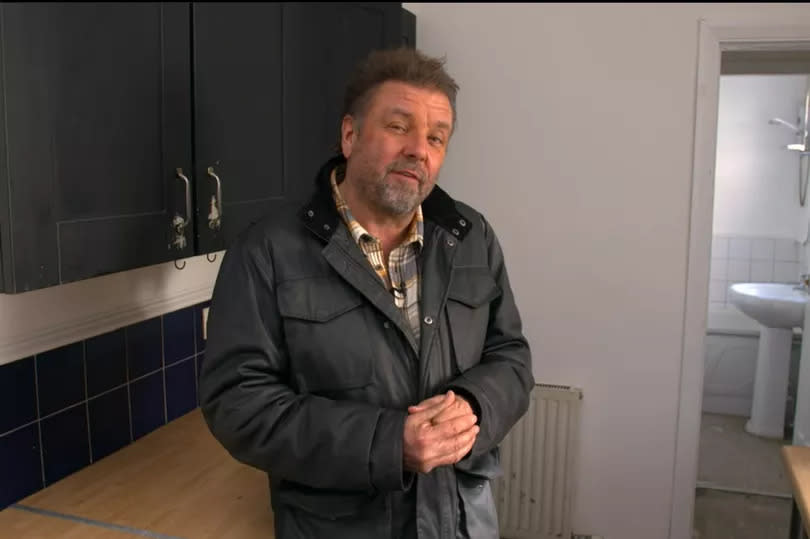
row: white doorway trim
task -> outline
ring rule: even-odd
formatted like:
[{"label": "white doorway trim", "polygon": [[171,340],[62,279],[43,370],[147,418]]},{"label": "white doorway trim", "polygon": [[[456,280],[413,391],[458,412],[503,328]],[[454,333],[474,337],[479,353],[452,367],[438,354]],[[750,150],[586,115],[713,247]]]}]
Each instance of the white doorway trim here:
[{"label": "white doorway trim", "polygon": [[703,19],[699,20],[699,33],[690,218],[687,251],[687,270],[679,396],[669,535],[669,539],[691,539],[695,490],[697,478],[704,363],[704,340],[707,316],[714,194],[714,176],[717,129],[718,95],[722,52],[732,50],[810,50],[810,24],[798,24],[785,17],[759,16],[755,18],[724,19],[715,21]]}]

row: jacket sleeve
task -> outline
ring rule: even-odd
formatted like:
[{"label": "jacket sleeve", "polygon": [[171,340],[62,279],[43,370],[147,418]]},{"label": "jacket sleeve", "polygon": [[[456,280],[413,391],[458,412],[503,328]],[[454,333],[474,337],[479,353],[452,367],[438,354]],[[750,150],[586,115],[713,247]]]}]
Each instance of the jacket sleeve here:
[{"label": "jacket sleeve", "polygon": [[503,293],[490,304],[489,323],[480,362],[449,383],[448,387],[467,399],[478,416],[480,430],[473,448],[466,458],[472,458],[487,453],[500,444],[509,431],[528,409],[530,394],[535,382],[533,376],[530,349],[522,330],[521,318],[510,286],[502,250],[494,232],[482,216],[481,221],[484,228],[490,272]]},{"label": "jacket sleeve", "polygon": [[221,444],[239,461],[267,472],[277,480],[284,479],[315,488],[349,491],[396,490],[404,488],[402,441],[406,412],[380,408],[366,403],[331,400],[317,396],[296,393],[289,384],[289,358],[284,344],[283,328],[274,292],[272,252],[265,241],[246,240],[244,234],[227,250],[217,277],[208,318],[208,338],[199,381],[200,404],[208,427]]}]

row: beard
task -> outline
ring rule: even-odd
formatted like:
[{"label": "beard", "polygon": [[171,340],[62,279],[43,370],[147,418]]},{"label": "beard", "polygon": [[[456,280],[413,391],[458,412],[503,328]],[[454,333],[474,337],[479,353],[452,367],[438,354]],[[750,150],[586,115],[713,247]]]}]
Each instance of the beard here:
[{"label": "beard", "polygon": [[[395,217],[405,216],[412,213],[430,193],[435,183],[428,178],[427,173],[418,163],[399,160],[388,165],[381,174],[368,170],[362,175],[359,184],[365,199],[375,206],[378,210]],[[390,176],[395,171],[406,171],[416,176],[416,181],[404,181]]]}]

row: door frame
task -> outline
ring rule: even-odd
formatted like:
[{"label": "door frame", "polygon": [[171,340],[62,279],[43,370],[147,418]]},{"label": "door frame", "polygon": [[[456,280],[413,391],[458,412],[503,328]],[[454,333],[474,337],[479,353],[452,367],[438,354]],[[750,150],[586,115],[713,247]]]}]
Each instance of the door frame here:
[{"label": "door frame", "polygon": [[669,530],[669,539],[690,539],[692,534],[702,402],[704,365],[704,344],[708,306],[714,195],[714,175],[716,154],[718,99],[722,51],[785,51],[810,50],[810,23],[800,24],[784,16],[760,16],[727,18],[699,19],[697,76],[695,99],[695,122],[687,260],[686,288],[681,350],[682,356],[679,383],[679,396]]}]

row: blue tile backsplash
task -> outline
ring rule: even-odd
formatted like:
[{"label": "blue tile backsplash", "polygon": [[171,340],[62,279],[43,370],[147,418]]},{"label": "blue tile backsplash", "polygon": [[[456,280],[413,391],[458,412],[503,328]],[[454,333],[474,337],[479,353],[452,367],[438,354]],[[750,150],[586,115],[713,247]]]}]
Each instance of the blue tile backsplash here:
[{"label": "blue tile backsplash", "polygon": [[131,439],[131,433],[129,415],[129,403],[127,387],[123,386],[88,402],[89,424],[90,428],[92,457],[93,461],[99,460],[130,443]]},{"label": "blue tile backsplash", "polygon": [[170,421],[185,414],[194,409],[197,405],[196,376],[196,367],[194,357],[166,368],[165,373],[166,393],[167,399],[166,403],[167,419]]},{"label": "blue tile backsplash", "polygon": [[0,488],[0,507],[4,507],[43,488],[43,483],[37,424],[30,424],[0,438],[0,475],[3,479],[2,488]]},{"label": "blue tile backsplash", "polygon": [[79,342],[37,355],[35,359],[37,374],[37,382],[39,394],[39,407],[40,417],[44,417],[86,399],[85,388],[84,357],[84,342]]},{"label": "blue tile backsplash", "polygon": [[193,309],[186,309],[163,316],[163,330],[164,336],[163,343],[165,364],[170,365],[189,358],[194,355],[195,345]]},{"label": "blue tile backsplash", "polygon": [[33,421],[37,418],[37,408],[34,363],[35,358],[31,357],[0,367],[0,433],[4,433],[17,427]]},{"label": "blue tile backsplash", "polygon": [[40,424],[45,484],[49,485],[86,466],[90,463],[87,417],[87,403],[85,402],[41,420]]},{"label": "blue tile backsplash", "polygon": [[211,302],[206,302],[7,364],[0,366],[0,475],[3,479],[0,494],[1,509],[118,450],[198,406],[197,377],[204,350],[201,310]]},{"label": "blue tile backsplash", "polygon": [[162,372],[160,371],[130,383],[130,400],[132,419],[132,429],[133,439],[138,439],[165,423],[165,397],[164,384]]},{"label": "blue tile backsplash", "polygon": [[161,368],[162,364],[162,324],[160,318],[154,318],[126,328],[127,353],[129,378],[132,380]]},{"label": "blue tile backsplash", "polygon": [[93,397],[127,382],[126,354],[125,333],[124,328],[110,333],[89,339],[85,343],[85,357],[87,377],[87,387],[88,397]]}]

